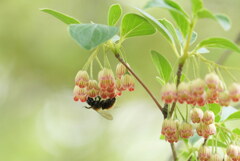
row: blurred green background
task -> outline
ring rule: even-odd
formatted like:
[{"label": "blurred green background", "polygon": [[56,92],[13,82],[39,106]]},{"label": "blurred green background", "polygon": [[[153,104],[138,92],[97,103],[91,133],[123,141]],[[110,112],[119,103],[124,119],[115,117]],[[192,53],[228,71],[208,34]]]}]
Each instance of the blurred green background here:
[{"label": "blurred green background", "polygon": [[[72,91],[74,84],[74,78],[78,70],[80,70],[90,53],[82,49],[70,38],[65,24],[46,14],[39,11],[39,8],[50,8],[58,10],[73,16],[84,22],[107,23],[107,10],[110,4],[118,2],[123,5],[124,13],[131,12],[136,12],[131,6],[143,7],[147,0],[121,0],[117,1],[103,0],[27,0],[0,0],[0,161],[131,161],[167,161],[170,154],[170,145],[159,139],[161,129],[162,115],[141,87],[137,84],[135,92],[131,94],[127,93],[117,99],[116,108],[112,112],[114,116],[114,121],[108,121],[99,116],[96,112],[82,108],[83,104],[74,102],[72,98]],[[159,33],[152,36],[132,38],[126,41],[124,45],[128,57],[128,61],[136,72],[153,91],[159,97],[160,86],[155,79],[157,73],[152,65],[149,52],[152,48],[162,53],[173,63],[176,59],[169,46]],[[226,32],[212,20],[201,20],[197,25],[196,30],[199,35],[199,40],[210,36],[224,36],[234,41],[240,31],[240,0],[205,0],[205,6],[214,12],[227,14],[232,19],[232,29]],[[170,18],[168,12],[162,9],[149,9],[148,12],[159,18]],[[240,56],[233,53],[225,63],[232,66],[239,67]],[[217,60],[221,56],[222,50],[214,50],[208,57],[213,60]],[[190,12],[190,2],[185,0],[179,0],[186,10]],[[203,67],[201,73],[206,72]],[[116,62],[112,56],[111,61]],[[234,74],[239,78],[239,73]]]}]

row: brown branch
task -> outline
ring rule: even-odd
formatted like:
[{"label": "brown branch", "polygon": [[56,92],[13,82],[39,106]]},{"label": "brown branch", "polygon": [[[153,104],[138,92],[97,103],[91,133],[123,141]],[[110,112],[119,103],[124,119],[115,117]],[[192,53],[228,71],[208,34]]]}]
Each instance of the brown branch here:
[{"label": "brown branch", "polygon": [[119,54],[115,54],[115,56],[119,61],[120,62],[124,65],[127,69],[136,79],[143,87],[147,92],[153,100],[158,107],[159,109],[163,114],[164,115],[163,111],[163,107],[161,106],[157,100],[153,95],[149,89],[148,88],[135,73],[125,62],[120,56]]},{"label": "brown branch", "polygon": [[174,144],[175,143],[170,143],[173,155],[173,157],[174,161],[175,161],[179,160],[177,158],[176,150]]}]

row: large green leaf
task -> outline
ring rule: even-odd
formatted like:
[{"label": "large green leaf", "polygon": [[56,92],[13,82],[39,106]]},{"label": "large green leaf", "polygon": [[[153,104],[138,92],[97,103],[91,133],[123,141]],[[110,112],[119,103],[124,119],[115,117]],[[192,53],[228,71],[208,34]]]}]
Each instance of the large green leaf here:
[{"label": "large green leaf", "polygon": [[148,35],[154,34],[156,30],[155,29],[145,18],[136,14],[132,13],[125,15],[123,18],[121,26],[121,36],[123,36],[125,38],[137,36]]},{"label": "large green leaf", "polygon": [[227,39],[223,38],[210,38],[205,40],[204,40],[199,43],[197,47],[197,49],[199,49],[203,47],[210,47],[219,48],[223,48],[235,51],[236,52],[240,53],[240,48],[234,43]]},{"label": "large green leaf", "polygon": [[84,48],[88,50],[90,50],[107,41],[117,34],[119,28],[110,26],[98,24],[73,24],[69,26],[69,30],[70,34],[74,40],[76,40],[78,44],[79,44]]},{"label": "large green leaf", "polygon": [[168,9],[170,13],[176,22],[176,23],[180,29],[184,37],[186,36],[188,31],[189,25],[188,15],[186,13],[181,7],[181,6],[174,1],[170,0],[152,0],[147,3],[147,4],[144,8],[158,7]]},{"label": "large green leaf", "polygon": [[192,10],[194,14],[198,14],[196,13],[203,8],[203,4],[202,0],[191,0],[192,4]]},{"label": "large green leaf", "polygon": [[178,38],[175,27],[173,25],[171,22],[165,19],[163,19],[159,20],[160,23],[164,25],[164,26],[170,33],[172,37],[180,43],[178,40]]},{"label": "large green leaf", "polygon": [[240,136],[240,129],[238,128],[236,128],[232,130],[232,132]]},{"label": "large green leaf", "polygon": [[238,112],[233,113],[229,116],[228,117],[226,120],[227,121],[235,120],[240,119],[240,111],[236,111]]},{"label": "large green leaf", "polygon": [[151,51],[152,59],[155,66],[162,79],[166,82],[168,82],[169,81],[172,70],[172,68],[170,64],[166,58],[157,52],[155,51]]},{"label": "large green leaf", "polygon": [[152,16],[146,12],[138,8],[136,8],[152,25],[170,42],[170,43],[174,43],[174,41],[173,37],[166,27],[160,22]]},{"label": "large green leaf", "polygon": [[210,11],[204,8],[197,13],[199,19],[200,18],[208,18],[214,20],[219,23],[224,30],[229,30],[231,27],[231,22],[229,18],[225,15],[221,14],[214,14]]},{"label": "large green leaf", "polygon": [[68,24],[79,24],[80,22],[72,17],[69,16],[60,12],[50,9],[46,8],[42,8],[44,9],[40,9],[40,10],[53,16],[65,23]]},{"label": "large green leaf", "polygon": [[110,7],[108,13],[108,25],[113,26],[115,25],[121,16],[122,12],[121,6],[119,4],[115,4],[111,6]]},{"label": "large green leaf", "polygon": [[212,104],[208,104],[208,109],[212,111],[215,115],[216,117],[221,111],[221,106],[218,104],[214,103]]}]

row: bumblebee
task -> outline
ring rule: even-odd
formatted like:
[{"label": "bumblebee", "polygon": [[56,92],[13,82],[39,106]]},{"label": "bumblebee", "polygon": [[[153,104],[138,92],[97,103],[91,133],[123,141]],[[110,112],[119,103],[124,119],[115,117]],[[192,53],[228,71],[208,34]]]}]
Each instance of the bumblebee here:
[{"label": "bumblebee", "polygon": [[112,108],[115,102],[116,102],[116,98],[115,97],[113,98],[108,99],[104,100],[99,96],[98,96],[94,98],[88,97],[87,102],[86,100],[87,104],[91,107],[87,107],[85,108],[92,109],[93,109],[100,114],[100,115],[109,120],[112,120],[113,119],[112,115],[108,113],[105,111],[103,110],[107,110],[111,108],[111,106]]}]

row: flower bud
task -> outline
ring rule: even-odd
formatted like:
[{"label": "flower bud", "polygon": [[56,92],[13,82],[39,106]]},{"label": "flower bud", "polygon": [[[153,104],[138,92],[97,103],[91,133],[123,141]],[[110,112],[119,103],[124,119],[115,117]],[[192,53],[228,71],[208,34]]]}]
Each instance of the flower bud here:
[{"label": "flower bud", "polygon": [[205,87],[206,86],[205,82],[201,79],[198,78],[198,79],[192,81],[190,86],[192,94],[196,96],[201,95],[204,93]]},{"label": "flower bud", "polygon": [[228,93],[229,92],[221,92],[218,97],[219,104],[222,106],[229,106],[231,99]]},{"label": "flower bud", "polygon": [[211,149],[210,148],[206,146],[203,146],[199,149],[198,154],[198,159],[201,161],[208,161],[210,159],[211,155]]},{"label": "flower bud", "polygon": [[203,117],[203,111],[202,110],[198,108],[194,108],[191,112],[191,119],[193,123],[200,123]]},{"label": "flower bud", "polygon": [[218,154],[213,154],[212,156],[211,154],[210,161],[223,161],[223,158]]},{"label": "flower bud", "polygon": [[116,79],[116,85],[115,85],[117,90],[120,91],[124,91],[125,89],[123,87],[121,79]]},{"label": "flower bud", "polygon": [[100,88],[99,90],[98,84],[96,80],[90,80],[87,87],[87,93],[88,97],[94,98],[95,97],[99,95]]},{"label": "flower bud", "polygon": [[179,134],[177,133],[172,134],[174,135],[165,136],[165,140],[169,142],[170,143],[178,142],[179,138]]},{"label": "flower bud", "polygon": [[218,76],[219,75],[217,75],[214,73],[210,73],[205,76],[205,81],[209,89],[216,90],[217,90],[220,84],[220,80]]},{"label": "flower bud", "polygon": [[135,85],[134,80],[132,76],[128,74],[126,74],[122,76],[121,82],[124,89],[128,89],[130,91],[134,91]]},{"label": "flower bud", "polygon": [[118,63],[116,69],[116,74],[117,78],[121,79],[121,78],[126,72],[126,68],[122,63]]},{"label": "flower bud", "polygon": [[234,83],[229,87],[229,95],[232,100],[232,101],[236,102],[240,101],[240,84]]},{"label": "flower bud", "polygon": [[216,126],[213,124],[208,125],[202,124],[202,135],[206,140],[210,135],[214,135],[216,132]]},{"label": "flower bud", "polygon": [[227,155],[233,160],[235,161],[236,160],[239,158],[240,148],[237,146],[232,144],[228,146],[226,150]]},{"label": "flower bud", "polygon": [[198,106],[204,106],[206,103],[207,102],[206,97],[206,93],[205,92],[201,95],[197,95],[195,99],[196,99],[196,102]]},{"label": "flower bud", "polygon": [[197,125],[196,131],[199,136],[203,136],[203,129],[202,131],[203,127],[203,124],[201,123]]},{"label": "flower bud", "polygon": [[169,104],[175,101],[176,99],[176,85],[174,84],[167,83],[166,85],[162,87],[161,93],[162,99],[165,103]]},{"label": "flower bud", "polygon": [[206,99],[208,103],[218,103],[218,91],[214,90],[211,90],[211,89],[207,91],[206,95]]},{"label": "flower bud", "polygon": [[215,118],[215,116],[213,112],[208,110],[209,111],[205,111],[203,117],[202,122],[207,125],[212,124],[214,122]]},{"label": "flower bud", "polygon": [[76,101],[80,100],[82,102],[86,102],[87,98],[87,96],[86,89],[84,88],[80,88],[79,86],[75,86],[73,92],[75,102]]},{"label": "flower bud", "polygon": [[175,120],[169,119],[165,119],[163,122],[162,128],[162,132],[161,130],[162,135],[169,136],[169,137],[175,135],[178,131],[178,122]]},{"label": "flower bud", "polygon": [[80,88],[84,88],[88,85],[89,77],[88,73],[85,71],[80,70],[77,74],[75,78],[75,85],[79,86]]},{"label": "flower bud", "polygon": [[178,102],[182,104],[182,103],[187,102],[188,98],[189,98],[190,92],[189,84],[184,82],[183,82],[179,84],[177,91]]},{"label": "flower bud", "polygon": [[193,128],[191,124],[185,122],[183,123],[179,126],[179,133],[180,137],[188,139],[186,138],[188,138],[192,136],[193,136]]},{"label": "flower bud", "polygon": [[104,69],[100,71],[98,75],[99,83],[100,88],[105,89],[111,87],[109,88],[113,88],[115,84],[115,81],[114,76],[112,70],[105,68]]}]

